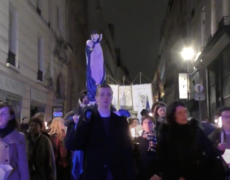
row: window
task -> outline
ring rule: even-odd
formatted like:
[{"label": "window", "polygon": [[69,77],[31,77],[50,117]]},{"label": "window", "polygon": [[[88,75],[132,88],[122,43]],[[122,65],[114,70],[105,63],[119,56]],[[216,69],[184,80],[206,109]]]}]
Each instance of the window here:
[{"label": "window", "polygon": [[43,71],[44,55],[44,40],[40,38],[38,40],[38,74],[37,79],[41,81],[43,81]]},{"label": "window", "polygon": [[41,6],[42,8],[41,0],[37,0],[37,12],[41,17]]},{"label": "window", "polygon": [[7,62],[8,63],[14,66],[16,66],[16,59],[17,43],[17,15],[15,11],[11,10],[9,12],[9,51],[8,55]]}]

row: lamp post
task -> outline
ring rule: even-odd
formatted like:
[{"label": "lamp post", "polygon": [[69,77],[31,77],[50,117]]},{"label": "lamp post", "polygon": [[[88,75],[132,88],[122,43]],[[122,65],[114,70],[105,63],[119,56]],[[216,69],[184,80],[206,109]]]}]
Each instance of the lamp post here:
[{"label": "lamp post", "polygon": [[189,94],[190,96],[190,92],[189,77],[189,71],[190,73],[189,64],[189,60],[190,62],[193,58],[195,54],[193,49],[189,47],[190,48],[186,47],[184,48],[183,49],[181,53],[181,57],[182,55],[183,60],[187,61],[187,80],[188,88],[187,86],[188,90],[187,88],[188,92],[188,100],[190,99]]}]

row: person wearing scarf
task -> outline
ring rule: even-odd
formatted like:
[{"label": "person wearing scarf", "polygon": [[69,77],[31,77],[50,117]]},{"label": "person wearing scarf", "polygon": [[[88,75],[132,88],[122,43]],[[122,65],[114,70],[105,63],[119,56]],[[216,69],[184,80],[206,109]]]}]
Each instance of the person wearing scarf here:
[{"label": "person wearing scarf", "polygon": [[141,136],[136,139],[137,145],[137,152],[135,158],[136,165],[138,170],[137,176],[137,180],[148,180],[153,176],[158,173],[156,157],[156,153],[157,137],[155,129],[154,131],[154,126],[153,122],[154,120],[151,116],[147,115],[146,115],[142,117],[142,123],[143,131],[141,135]]},{"label": "person wearing scarf", "polygon": [[7,178],[5,173],[5,175],[0,174],[0,178],[2,178],[8,180],[29,180],[29,176],[28,163],[26,156],[26,152],[25,139],[24,134],[18,131],[17,130],[18,125],[16,120],[15,118],[15,114],[12,108],[7,103],[1,102],[0,103],[0,169],[8,173]]}]

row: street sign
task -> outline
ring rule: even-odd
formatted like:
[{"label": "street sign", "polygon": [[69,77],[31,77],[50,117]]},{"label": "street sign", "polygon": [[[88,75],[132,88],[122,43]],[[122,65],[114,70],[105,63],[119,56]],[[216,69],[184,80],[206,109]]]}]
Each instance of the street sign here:
[{"label": "street sign", "polygon": [[205,100],[205,93],[195,93],[194,95],[194,99],[197,101],[201,101]]},{"label": "street sign", "polygon": [[202,93],[204,89],[203,85],[199,84],[195,85],[195,91],[198,93]]}]

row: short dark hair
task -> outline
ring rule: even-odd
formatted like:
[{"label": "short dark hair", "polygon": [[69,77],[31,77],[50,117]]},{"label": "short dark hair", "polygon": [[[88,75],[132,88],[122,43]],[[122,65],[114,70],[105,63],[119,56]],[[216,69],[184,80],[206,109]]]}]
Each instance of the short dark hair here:
[{"label": "short dark hair", "polygon": [[225,106],[220,108],[219,109],[219,116],[221,116],[224,111],[230,111],[230,107]]},{"label": "short dark hair", "polygon": [[176,101],[172,102],[167,108],[166,113],[166,118],[167,122],[171,124],[176,122],[175,116],[176,108],[180,106],[185,107],[186,109],[186,105],[181,101]]},{"label": "short dark hair", "polygon": [[19,125],[16,119],[14,110],[10,104],[6,102],[2,102],[1,100],[0,105],[0,109],[5,108],[3,107],[7,107],[9,110],[10,116],[13,118],[9,121],[8,122],[7,126],[8,126],[13,129],[18,129],[19,127]]},{"label": "short dark hair", "polygon": [[82,92],[81,90],[80,97],[80,101],[83,102],[83,100],[87,95],[87,90],[83,90]]},{"label": "short dark hair", "polygon": [[154,124],[154,118],[153,117],[148,115],[144,115],[141,120],[141,125],[143,125],[144,120],[149,119],[147,120],[151,120]]},{"label": "short dark hair", "polygon": [[99,86],[98,86],[96,91],[96,95],[98,95],[98,91],[102,88],[106,88],[110,89],[113,94],[113,91],[111,87],[112,86],[110,86],[107,84],[103,84]]},{"label": "short dark hair", "polygon": [[148,111],[145,109],[144,109],[140,112],[141,116],[145,116],[148,115]]}]

